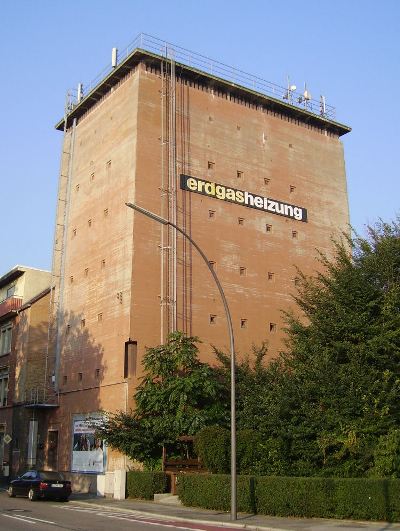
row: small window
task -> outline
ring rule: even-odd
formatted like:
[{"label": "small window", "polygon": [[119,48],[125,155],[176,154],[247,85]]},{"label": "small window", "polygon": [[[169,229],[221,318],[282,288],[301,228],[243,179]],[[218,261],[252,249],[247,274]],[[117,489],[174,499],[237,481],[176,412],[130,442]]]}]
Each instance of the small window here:
[{"label": "small window", "polygon": [[74,281],[74,278],[71,274],[70,279],[70,280],[71,285]]},{"label": "small window", "polygon": [[130,339],[125,343],[124,360],[124,378],[132,377],[136,375],[137,355],[137,342]]},{"label": "small window", "polygon": [[237,174],[237,178],[242,178],[243,176],[243,171],[239,171],[238,169]]},{"label": "small window", "polygon": [[215,163],[211,161],[208,161],[208,168],[209,170],[213,170],[215,166]]},{"label": "small window", "polygon": [[274,273],[272,272],[268,272],[268,279],[269,281],[273,281],[274,279]]},{"label": "small window", "polygon": [[85,319],[83,319],[85,318],[81,319],[81,328],[84,328],[86,323]]},{"label": "small window", "polygon": [[78,183],[75,188],[77,192],[79,191],[80,187],[80,186]]},{"label": "small window", "polygon": [[107,207],[106,209],[104,209],[103,213],[105,217],[107,217],[109,212]]},{"label": "small window", "polygon": [[270,178],[264,178],[264,184],[267,185],[270,183]]},{"label": "small window", "polygon": [[292,185],[290,185],[290,193],[294,193],[296,189],[296,187]]},{"label": "small window", "polygon": [[98,380],[100,379],[100,370],[98,367],[95,371],[95,379]]},{"label": "small window", "polygon": [[212,324],[216,324],[216,320],[217,316],[212,314],[210,314],[209,319],[209,323]]},{"label": "small window", "polygon": [[293,148],[293,144],[289,143],[289,148]]},{"label": "small window", "polygon": [[92,225],[92,219],[88,219],[88,226],[91,227]]},{"label": "small window", "polygon": [[90,180],[92,183],[95,179],[95,174],[93,171],[90,175]]},{"label": "small window", "polygon": [[216,213],[214,210],[209,210],[209,218],[214,218]]},{"label": "small window", "polygon": [[298,236],[298,232],[294,230],[292,232],[292,238],[296,239]]},{"label": "small window", "polygon": [[111,176],[111,160],[109,160],[108,162],[107,160],[106,167],[106,174],[107,178],[110,178]]},{"label": "small window", "polygon": [[69,323],[66,327],[66,334],[67,336],[70,332],[71,325],[70,327]]},{"label": "small window", "polygon": [[106,262],[105,258],[104,260],[103,258],[101,261],[101,268],[105,268]]},{"label": "small window", "polygon": [[7,368],[2,368],[0,371],[0,407],[4,407],[7,406],[8,402],[8,389],[9,373],[9,369]]},{"label": "small window", "polygon": [[101,313],[99,313],[97,317],[98,318],[98,322],[101,322],[103,319],[103,314]]},{"label": "small window", "polygon": [[11,352],[12,338],[12,326],[11,324],[7,324],[0,329],[0,355],[4,355],[9,353]]},{"label": "small window", "polygon": [[78,381],[81,382],[82,382],[83,377],[83,373],[81,372],[79,372],[78,375]]},{"label": "small window", "polygon": [[213,118],[210,114],[209,116],[209,121],[212,122],[213,120]]},{"label": "small window", "polygon": [[247,328],[247,319],[241,319],[240,324],[241,328]]},{"label": "small window", "polygon": [[242,276],[246,275],[246,268],[244,267],[240,267],[239,270],[239,274]]},{"label": "small window", "polygon": [[14,296],[16,287],[17,286],[14,285],[10,286],[7,290],[6,294],[6,298],[10,298],[10,297]]},{"label": "small window", "polygon": [[68,380],[67,375],[64,375],[63,378],[63,385],[66,385]]},{"label": "small window", "polygon": [[77,231],[77,230],[75,227],[73,230],[73,237],[76,237]]},{"label": "small window", "polygon": [[300,278],[296,277],[294,279],[294,284],[295,286],[299,286],[301,282],[300,283]]},{"label": "small window", "polygon": [[266,224],[266,232],[272,232],[272,225],[268,224]]},{"label": "small window", "polygon": [[238,220],[238,224],[240,225],[244,225],[244,218],[240,218],[239,216]]},{"label": "small window", "polygon": [[85,268],[84,273],[85,277],[87,277],[89,273],[89,268]]},{"label": "small window", "polygon": [[214,261],[209,261],[210,266],[215,270],[216,266],[216,262]]},{"label": "small window", "polygon": [[237,125],[237,130],[240,131],[241,130],[241,126],[239,125]]},{"label": "small window", "polygon": [[272,333],[276,332],[276,327],[278,326],[274,323],[270,323],[269,326],[269,331]]}]

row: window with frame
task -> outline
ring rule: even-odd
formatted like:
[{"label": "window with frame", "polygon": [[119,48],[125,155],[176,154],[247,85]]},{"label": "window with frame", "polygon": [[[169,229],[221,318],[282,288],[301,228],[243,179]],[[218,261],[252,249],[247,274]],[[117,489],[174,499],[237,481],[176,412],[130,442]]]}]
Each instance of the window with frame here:
[{"label": "window with frame", "polygon": [[8,393],[8,389],[9,371],[7,367],[0,369],[0,407],[8,406],[7,405]]},{"label": "window with frame", "polygon": [[11,349],[12,331],[12,327],[11,322],[10,324],[3,326],[0,330],[0,355],[4,355],[10,353]]},{"label": "window with frame", "polygon": [[14,284],[13,286],[12,286],[7,289],[7,293],[6,297],[8,298],[14,296],[16,287]]}]

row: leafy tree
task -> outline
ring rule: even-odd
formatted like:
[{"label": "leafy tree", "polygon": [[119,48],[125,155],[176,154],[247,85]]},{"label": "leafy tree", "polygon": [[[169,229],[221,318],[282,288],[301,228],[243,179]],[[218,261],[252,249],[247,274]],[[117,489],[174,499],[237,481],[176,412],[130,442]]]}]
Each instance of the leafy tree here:
[{"label": "leafy tree", "polygon": [[[368,229],[367,237],[344,238],[334,244],[334,259],[320,254],[321,272],[315,277],[308,277],[298,272],[302,282],[295,300],[300,311],[285,314],[287,326],[287,343],[285,351],[267,366],[263,362],[266,352],[265,344],[254,351],[254,363],[244,362],[237,367],[237,388],[238,428],[256,430],[261,434],[265,451],[263,460],[259,464],[260,471],[269,474],[359,476],[368,474],[377,458],[376,449],[380,437],[384,437],[399,426],[400,418],[400,274],[400,220],[390,224],[380,223]],[[219,352],[219,356],[228,377],[227,357]],[[389,468],[374,466],[375,475]]]},{"label": "leafy tree", "polygon": [[226,386],[219,378],[219,373],[207,364],[199,361],[197,344],[199,340],[195,337],[186,337],[180,332],[175,332],[169,336],[167,343],[147,350],[143,360],[144,376],[134,395],[136,409],[128,413],[118,412],[114,414],[108,413],[104,423],[99,429],[99,435],[105,438],[110,446],[121,451],[133,459],[143,462],[150,468],[154,468],[155,464],[161,457],[163,444],[175,444],[178,437],[184,435],[194,435],[205,426],[213,424],[227,424],[228,392]]}]

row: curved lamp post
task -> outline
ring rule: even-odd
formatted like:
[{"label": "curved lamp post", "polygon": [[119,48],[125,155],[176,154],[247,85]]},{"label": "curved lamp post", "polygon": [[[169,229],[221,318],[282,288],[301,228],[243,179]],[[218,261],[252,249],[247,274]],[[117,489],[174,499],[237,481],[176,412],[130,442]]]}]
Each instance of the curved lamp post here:
[{"label": "curved lamp post", "polygon": [[236,417],[235,394],[235,363],[234,340],[232,321],[227,301],[223,289],[214,269],[210,264],[205,254],[192,238],[188,234],[175,224],[133,203],[124,203],[129,207],[162,224],[171,226],[184,236],[196,249],[202,258],[211,273],[219,291],[223,304],[226,316],[228,328],[230,344],[231,376],[231,521],[237,520],[236,463]]}]

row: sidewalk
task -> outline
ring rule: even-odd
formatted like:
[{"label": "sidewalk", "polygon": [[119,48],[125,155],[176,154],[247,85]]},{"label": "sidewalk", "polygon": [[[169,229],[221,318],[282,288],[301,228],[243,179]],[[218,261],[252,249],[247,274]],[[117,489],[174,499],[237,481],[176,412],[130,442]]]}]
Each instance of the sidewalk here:
[{"label": "sidewalk", "polygon": [[162,504],[150,501],[129,499],[120,501],[106,498],[99,498],[88,495],[75,494],[69,499],[71,503],[111,510],[132,511],[154,517],[177,521],[182,520],[206,524],[218,525],[226,527],[246,528],[252,530],[273,531],[332,531],[336,530],[347,531],[369,529],[377,531],[400,530],[400,523],[373,522],[323,519],[289,518],[258,515],[251,515],[240,513],[236,522],[230,522],[230,514],[223,512],[213,511],[202,509]]}]

